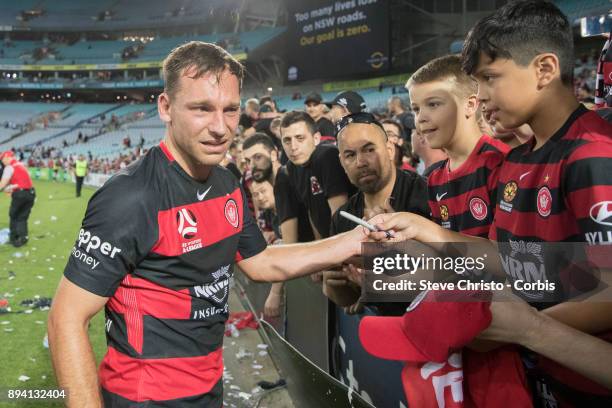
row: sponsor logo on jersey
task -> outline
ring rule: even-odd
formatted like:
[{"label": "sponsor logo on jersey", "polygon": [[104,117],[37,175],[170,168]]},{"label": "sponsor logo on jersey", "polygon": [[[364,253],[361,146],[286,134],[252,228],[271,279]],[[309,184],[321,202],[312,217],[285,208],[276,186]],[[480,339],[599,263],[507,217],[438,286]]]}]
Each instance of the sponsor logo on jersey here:
[{"label": "sponsor logo on jersey", "polygon": [[591,245],[612,245],[612,229],[607,231],[593,231],[585,233],[585,238],[587,242]]},{"label": "sponsor logo on jersey", "polygon": [[469,205],[470,211],[473,217],[477,220],[482,221],[487,217],[488,213],[488,207],[484,200],[479,197],[474,197],[470,199]]},{"label": "sponsor logo on jersey", "polygon": [[510,181],[504,186],[502,199],[500,202],[500,209],[501,209],[507,212],[511,212],[513,207],[512,202],[516,196],[518,190],[518,186],[516,182]]},{"label": "sponsor logo on jersey", "polygon": [[315,176],[311,176],[310,178],[311,190],[312,195],[317,195],[323,193],[323,190],[319,182]]},{"label": "sponsor logo on jersey", "polygon": [[226,203],[224,209],[225,216],[227,220],[234,228],[238,228],[239,224],[239,216],[238,207],[236,201],[230,198]]},{"label": "sponsor logo on jersey", "polygon": [[101,262],[95,257],[99,254],[105,257],[113,259],[122,251],[121,249],[108,242],[104,241],[99,237],[84,229],[80,229],[77,244],[72,248],[71,255],[80,261],[91,267],[93,271]]},{"label": "sponsor logo on jersey", "polygon": [[214,281],[208,284],[193,287],[194,293],[196,297],[212,300],[220,304],[227,300],[229,290],[230,276],[231,278],[230,269],[231,265],[224,265],[212,274]]},{"label": "sponsor logo on jersey", "polygon": [[590,218],[595,222],[601,225],[612,226],[612,201],[602,201],[593,205],[590,209]]},{"label": "sponsor logo on jersey", "polygon": [[550,215],[552,207],[552,196],[550,191],[548,187],[544,186],[539,189],[537,196],[537,210],[541,217],[547,217]]},{"label": "sponsor logo on jersey", "polygon": [[[520,280],[528,283],[547,282],[547,277],[541,243],[509,240],[510,250],[510,254],[500,253],[501,265],[511,281],[515,281]],[[519,290],[526,298],[535,300],[544,298],[544,292],[539,290]]]}]

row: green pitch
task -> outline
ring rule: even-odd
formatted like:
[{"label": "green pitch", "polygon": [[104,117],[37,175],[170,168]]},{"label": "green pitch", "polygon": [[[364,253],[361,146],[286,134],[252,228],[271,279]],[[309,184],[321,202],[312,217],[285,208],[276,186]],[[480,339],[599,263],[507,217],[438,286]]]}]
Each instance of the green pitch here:
[{"label": "green pitch", "polygon": [[[57,387],[48,350],[43,347],[48,312],[35,309],[30,313],[24,313],[31,308],[19,305],[23,300],[32,299],[36,296],[52,298],[63,272],[68,257],[77,237],[87,203],[94,191],[84,187],[81,198],[76,198],[74,184],[43,181],[34,181],[37,197],[29,221],[29,242],[23,247],[15,248],[8,244],[0,245],[0,299],[7,298],[13,311],[7,314],[0,313],[0,407],[39,407],[64,406],[60,403],[45,403],[39,400],[28,402],[8,402],[5,398],[8,389],[48,389]],[[106,349],[104,334],[104,317],[102,311],[92,321],[89,334],[99,363]],[[0,192],[0,229],[9,227],[8,211],[11,197]],[[20,376],[27,376],[30,380],[20,381]],[[15,277],[9,280],[10,271]]]}]

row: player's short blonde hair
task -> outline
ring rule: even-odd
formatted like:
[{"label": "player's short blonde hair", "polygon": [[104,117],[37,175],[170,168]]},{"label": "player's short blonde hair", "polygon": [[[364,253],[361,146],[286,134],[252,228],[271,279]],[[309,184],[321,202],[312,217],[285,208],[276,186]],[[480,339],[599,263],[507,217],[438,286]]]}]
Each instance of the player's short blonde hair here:
[{"label": "player's short blonde hair", "polygon": [[463,99],[477,93],[477,83],[468,75],[462,69],[461,55],[453,54],[437,58],[430,61],[421,67],[411,76],[406,85],[408,90],[414,85],[449,79],[454,83],[455,94]]}]

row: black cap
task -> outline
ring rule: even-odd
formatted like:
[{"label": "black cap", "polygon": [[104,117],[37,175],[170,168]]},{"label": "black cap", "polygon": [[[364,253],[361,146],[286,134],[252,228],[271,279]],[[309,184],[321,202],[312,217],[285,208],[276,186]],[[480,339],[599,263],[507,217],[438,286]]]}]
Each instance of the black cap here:
[{"label": "black cap", "polygon": [[322,102],[322,98],[321,95],[315,92],[308,94],[304,102],[304,104],[307,104],[311,102],[316,102],[314,103],[319,104]]},{"label": "black cap", "polygon": [[362,96],[357,93],[353,91],[343,91],[336,95],[336,97],[330,102],[326,102],[326,105],[331,108],[334,105],[338,105],[343,107],[347,109],[351,113],[358,113],[363,111],[366,109],[366,105],[365,101]]}]

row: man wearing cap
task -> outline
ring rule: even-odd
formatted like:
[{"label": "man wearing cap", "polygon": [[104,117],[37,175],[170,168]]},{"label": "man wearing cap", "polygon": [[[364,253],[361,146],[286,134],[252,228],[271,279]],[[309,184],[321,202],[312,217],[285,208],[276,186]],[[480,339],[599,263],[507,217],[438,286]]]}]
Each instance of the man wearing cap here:
[{"label": "man wearing cap", "polygon": [[29,173],[26,167],[16,159],[12,151],[5,151],[0,156],[4,169],[0,183],[0,190],[11,193],[11,203],[9,212],[10,222],[10,242],[14,247],[19,247],[25,244],[28,239],[28,228],[27,223],[35,198],[35,193]]},{"label": "man wearing cap", "polygon": [[334,126],[332,122],[324,116],[326,106],[322,102],[322,98],[320,94],[314,92],[306,96],[305,103],[305,110],[315,122],[317,130],[321,136],[321,143],[326,143],[335,142],[334,133]]},{"label": "man wearing cap", "polygon": [[350,114],[362,112],[366,109],[366,103],[362,96],[353,91],[343,91],[336,95],[334,99],[326,104],[330,109],[330,116],[333,123],[335,125],[344,117]]},{"label": "man wearing cap", "polygon": [[[372,114],[362,112],[344,116],[337,125],[337,137],[340,162],[350,181],[359,191],[334,213],[332,218],[331,233],[336,234],[350,230],[355,226],[352,222],[340,216],[339,211],[343,210],[360,218],[370,218],[377,213],[384,212],[407,211],[429,217],[430,211],[427,201],[427,182],[415,173],[398,169],[394,162],[395,149],[382,124],[376,120]],[[327,278],[342,277],[341,273],[330,272],[326,274],[324,290],[332,300],[337,301],[336,295],[350,302],[338,304],[344,307],[355,302],[359,297],[361,289],[347,282],[344,286],[337,282],[328,285]],[[354,267],[348,264],[345,269],[346,274]]]}]

